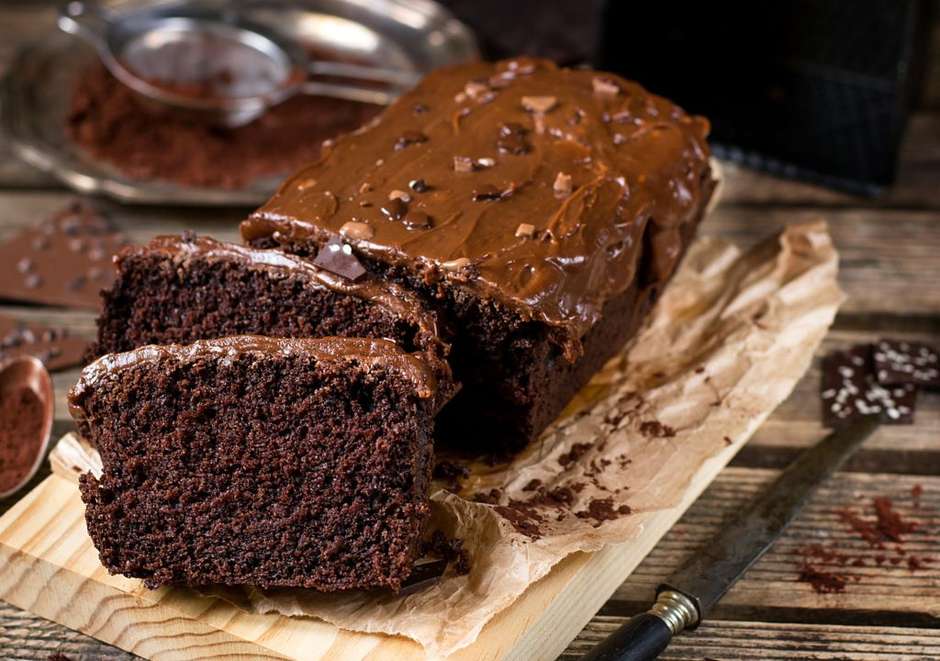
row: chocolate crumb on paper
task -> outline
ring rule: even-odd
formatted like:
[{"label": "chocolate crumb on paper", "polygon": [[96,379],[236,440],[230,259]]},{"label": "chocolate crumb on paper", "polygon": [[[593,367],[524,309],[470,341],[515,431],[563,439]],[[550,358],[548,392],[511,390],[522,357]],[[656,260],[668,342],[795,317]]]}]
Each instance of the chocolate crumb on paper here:
[{"label": "chocolate crumb on paper", "polygon": [[664,424],[656,420],[642,422],[639,428],[641,433],[645,436],[653,438],[670,438],[676,436],[676,430],[668,425]]}]

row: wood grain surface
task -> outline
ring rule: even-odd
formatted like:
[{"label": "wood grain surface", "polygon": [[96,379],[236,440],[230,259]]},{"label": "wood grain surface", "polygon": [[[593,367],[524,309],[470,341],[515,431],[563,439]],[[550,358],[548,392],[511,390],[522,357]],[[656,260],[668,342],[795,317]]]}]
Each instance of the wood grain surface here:
[{"label": "wood grain surface", "polygon": [[[940,469],[940,393],[921,396],[916,426],[883,428],[827,487],[774,548],[721,603],[711,622],[677,639],[663,659],[845,659],[872,661],[940,658]],[[748,244],[783,224],[817,216],[827,219],[842,257],[841,278],[849,297],[822,351],[885,336],[940,342],[940,22],[936,22],[925,87],[903,143],[898,183],[878,199],[863,199],[725,164],[726,184],[722,203],[701,230]],[[818,373],[815,367],[733,462],[607,602],[560,658],[573,659],[647,603],[656,581],[665,576],[796,453],[825,434],[819,422]],[[0,602],[0,659],[45,659],[55,651],[74,659],[127,659],[133,656]],[[874,496],[892,496],[898,510],[922,523],[903,546],[938,562],[912,572],[905,564],[875,563],[877,552],[855,539],[834,511],[848,506],[863,514]],[[73,196],[49,177],[17,162],[0,138],[0,239],[58,208]],[[222,238],[235,238],[237,223],[247,210],[135,209],[103,201],[101,206],[136,240],[189,227]],[[831,567],[862,578],[849,581],[844,594],[818,594],[799,580],[799,550],[809,544],[844,545],[866,561],[863,567]],[[0,7],[0,72],[18,46],[52,29],[54,3],[43,1],[6,3]],[[94,326],[90,313],[0,304],[0,313],[66,326],[90,336]],[[55,375],[60,415],[57,432],[69,428],[60,399],[77,374],[73,371]],[[923,486],[922,510],[910,511],[909,489],[916,484]],[[931,1],[935,16],[940,15],[940,2]],[[0,513],[12,504],[0,502]]]}]

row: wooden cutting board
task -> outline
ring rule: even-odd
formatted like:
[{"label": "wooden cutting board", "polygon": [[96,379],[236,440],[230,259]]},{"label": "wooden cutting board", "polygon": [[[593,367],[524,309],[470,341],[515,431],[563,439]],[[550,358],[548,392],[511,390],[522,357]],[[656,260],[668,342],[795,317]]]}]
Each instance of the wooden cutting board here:
[{"label": "wooden cutting board", "polygon": [[[0,599],[149,659],[283,658],[336,660],[425,658],[422,647],[401,637],[348,632],[314,619],[248,614],[225,602],[179,589],[146,590],[139,581],[106,574],[87,534],[77,484],[54,473],[34,489],[0,519]],[[680,506],[644,515],[642,536],[628,543],[609,547],[595,553],[579,553],[568,557],[487,625],[476,642],[448,658],[453,659],[555,659],[739,449],[731,445],[703,465],[688,486]]]}]

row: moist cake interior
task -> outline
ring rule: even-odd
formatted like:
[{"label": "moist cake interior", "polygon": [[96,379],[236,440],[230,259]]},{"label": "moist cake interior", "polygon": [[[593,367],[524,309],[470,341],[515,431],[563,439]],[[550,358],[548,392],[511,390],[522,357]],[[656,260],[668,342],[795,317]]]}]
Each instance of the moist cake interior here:
[{"label": "moist cake interior", "polygon": [[99,321],[98,344],[92,349],[93,357],[129,350],[148,344],[186,343],[195,340],[254,333],[277,337],[377,337],[393,339],[407,352],[420,350],[419,344],[427,341],[418,325],[366,300],[320,287],[310,287],[308,281],[298,276],[273,277],[262,269],[249,269],[237,261],[193,260],[184,268],[178,268],[158,252],[134,256],[123,263],[119,280],[104,296],[104,309]]},{"label": "moist cake interior", "polygon": [[81,482],[88,529],[104,565],[114,572],[144,579],[150,588],[168,584],[251,584],[266,587],[299,587],[333,590],[368,587],[399,588],[411,571],[417,543],[428,514],[432,416],[431,399],[417,397],[415,384],[393,369],[317,359],[303,353],[276,356],[242,352],[235,355],[208,352],[186,362],[168,359],[139,360],[73,395],[73,405],[87,424],[106,467],[100,481],[86,473]]}]

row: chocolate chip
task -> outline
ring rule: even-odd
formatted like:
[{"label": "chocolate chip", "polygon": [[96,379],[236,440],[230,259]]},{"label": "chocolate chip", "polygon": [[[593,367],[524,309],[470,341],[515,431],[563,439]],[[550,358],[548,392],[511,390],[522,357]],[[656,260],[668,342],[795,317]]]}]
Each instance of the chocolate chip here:
[{"label": "chocolate chip", "polygon": [[399,199],[405,203],[409,203],[411,200],[411,196],[407,193],[403,191],[399,190],[393,190],[389,193],[388,198],[390,200],[395,199]]},{"label": "chocolate chip", "polygon": [[359,189],[358,189],[360,194],[364,194],[372,191],[372,187],[369,183],[365,182],[360,185]]},{"label": "chocolate chip", "polygon": [[316,186],[316,180],[311,178],[307,178],[298,182],[296,186],[297,190],[302,191],[300,192],[307,190]]},{"label": "chocolate chip", "polygon": [[520,223],[516,230],[515,235],[518,238],[532,238],[535,233],[535,229],[534,225],[527,223]]},{"label": "chocolate chip", "polygon": [[366,223],[354,221],[347,221],[339,230],[340,234],[348,238],[358,240],[365,240],[369,239],[374,235],[374,231],[372,227]]},{"label": "chocolate chip", "polygon": [[401,199],[393,198],[381,204],[380,211],[391,220],[399,220],[404,216],[407,211],[407,206]]},{"label": "chocolate chip", "polygon": [[24,257],[17,262],[17,270],[21,273],[27,273],[34,269],[35,263],[29,257]]},{"label": "chocolate chip", "polygon": [[433,225],[433,220],[429,215],[421,211],[414,210],[408,212],[402,220],[402,223],[409,229],[430,229]]},{"label": "chocolate chip", "polygon": [[473,201],[484,201],[500,199],[502,196],[502,191],[495,186],[490,184],[485,184],[478,187],[473,190]]},{"label": "chocolate chip", "polygon": [[35,273],[30,273],[25,277],[24,282],[24,286],[29,289],[35,289],[42,285],[43,281],[39,275]]},{"label": "chocolate chip", "polygon": [[409,182],[409,188],[415,192],[419,193],[423,193],[430,190],[430,186],[426,183],[424,179],[414,179]]},{"label": "chocolate chip", "polygon": [[67,281],[66,286],[69,290],[76,291],[84,287],[86,283],[86,279],[83,275],[79,275],[72,278]]},{"label": "chocolate chip", "polygon": [[73,216],[69,216],[61,221],[60,226],[61,229],[65,234],[74,236],[80,230],[80,219]]},{"label": "chocolate chip", "polygon": [[616,145],[620,145],[625,143],[626,139],[624,135],[620,133],[613,133],[613,143]]},{"label": "chocolate chip", "polygon": [[476,167],[481,169],[488,168],[495,166],[495,159],[487,157],[477,158],[474,164]]},{"label": "chocolate chip", "polygon": [[526,139],[526,129],[520,124],[513,122],[501,124],[499,131],[499,137],[497,141],[497,146],[500,152],[515,155],[521,155],[526,153],[531,149]]},{"label": "chocolate chip", "polygon": [[365,275],[366,270],[353,253],[351,247],[338,238],[334,237],[327,242],[319,251],[312,264],[337,275],[355,281]]},{"label": "chocolate chip", "polygon": [[400,150],[414,144],[423,143],[428,140],[427,136],[423,133],[419,131],[407,130],[396,140],[394,147],[395,150]]}]

